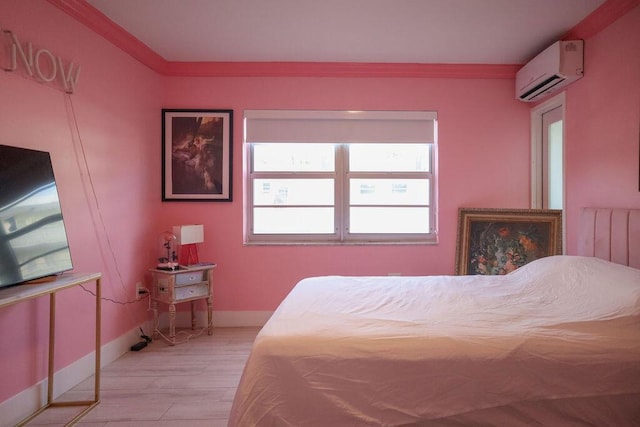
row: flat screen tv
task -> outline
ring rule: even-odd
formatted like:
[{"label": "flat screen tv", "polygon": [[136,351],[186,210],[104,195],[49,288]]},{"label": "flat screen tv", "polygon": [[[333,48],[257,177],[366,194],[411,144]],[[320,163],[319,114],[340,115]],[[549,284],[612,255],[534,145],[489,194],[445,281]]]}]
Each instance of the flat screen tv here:
[{"label": "flat screen tv", "polygon": [[0,145],[0,288],[55,275],[72,268],[72,262],[52,165],[49,153],[30,149]]}]

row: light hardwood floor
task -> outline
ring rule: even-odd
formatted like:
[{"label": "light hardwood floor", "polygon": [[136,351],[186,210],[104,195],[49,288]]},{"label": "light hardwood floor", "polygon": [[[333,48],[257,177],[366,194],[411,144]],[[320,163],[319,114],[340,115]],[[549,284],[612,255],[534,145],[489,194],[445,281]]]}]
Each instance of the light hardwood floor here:
[{"label": "light hardwood floor", "polygon": [[[80,420],[76,425],[89,427],[200,426],[226,427],[233,398],[245,363],[259,328],[214,328],[213,336],[209,336],[205,333],[173,347],[158,339],[139,352],[129,352],[101,370],[100,404]],[[82,409],[73,408],[50,408],[31,422],[28,426],[47,425],[62,425]],[[93,376],[55,400],[83,400],[92,398],[94,384]]]}]

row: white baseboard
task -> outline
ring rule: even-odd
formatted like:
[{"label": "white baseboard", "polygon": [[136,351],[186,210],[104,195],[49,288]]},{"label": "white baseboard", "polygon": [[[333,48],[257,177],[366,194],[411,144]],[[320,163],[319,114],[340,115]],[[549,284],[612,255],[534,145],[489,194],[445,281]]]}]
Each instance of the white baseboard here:
[{"label": "white baseboard", "polygon": [[[0,404],[0,427],[13,426],[33,413],[46,404],[47,396],[48,380],[46,378],[33,386],[26,389],[1,403]],[[54,383],[53,398],[55,399],[88,378],[94,375],[95,359],[95,352],[91,352],[77,361],[54,373]],[[129,350],[132,345],[140,341],[140,329],[136,327],[101,347],[101,366],[104,367],[120,357]],[[142,327],[147,334],[151,329],[151,321]]]},{"label": "white baseboard", "polygon": [[[262,327],[274,312],[271,311],[213,311],[213,323],[214,327]],[[176,327],[183,328],[187,328],[191,327],[191,316],[189,311],[178,311],[176,314]],[[201,327],[206,325],[207,321],[207,315],[206,311],[196,311],[196,324]],[[168,328],[168,313],[159,311],[159,326],[161,329]]]}]

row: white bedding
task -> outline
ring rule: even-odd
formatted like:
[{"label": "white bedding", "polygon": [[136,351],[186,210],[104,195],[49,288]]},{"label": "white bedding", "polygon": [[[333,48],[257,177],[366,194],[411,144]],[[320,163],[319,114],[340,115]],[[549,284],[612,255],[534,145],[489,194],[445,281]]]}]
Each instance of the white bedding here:
[{"label": "white bedding", "polygon": [[446,425],[481,420],[492,425],[553,421],[567,415],[601,425],[633,425],[640,422],[640,312],[640,270],[589,257],[558,256],[539,259],[505,276],[363,277],[316,277],[300,281],[257,336],[234,401],[229,426],[285,426]]}]

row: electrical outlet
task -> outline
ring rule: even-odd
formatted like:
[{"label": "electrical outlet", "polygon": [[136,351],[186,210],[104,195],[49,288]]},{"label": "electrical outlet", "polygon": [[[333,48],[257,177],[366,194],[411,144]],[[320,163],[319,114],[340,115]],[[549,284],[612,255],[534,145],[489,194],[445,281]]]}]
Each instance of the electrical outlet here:
[{"label": "electrical outlet", "polygon": [[136,291],[135,298],[137,300],[139,300],[142,296],[142,295],[146,294],[146,289],[142,283],[143,282],[137,282],[136,284],[135,293]]}]

